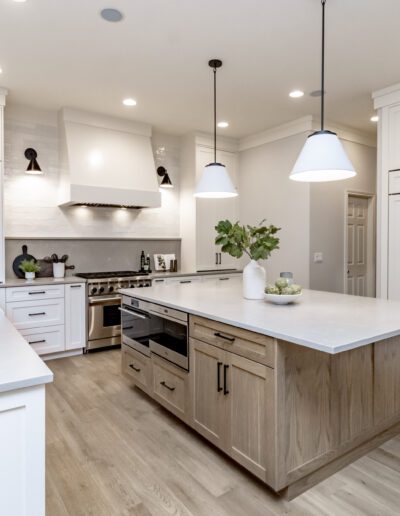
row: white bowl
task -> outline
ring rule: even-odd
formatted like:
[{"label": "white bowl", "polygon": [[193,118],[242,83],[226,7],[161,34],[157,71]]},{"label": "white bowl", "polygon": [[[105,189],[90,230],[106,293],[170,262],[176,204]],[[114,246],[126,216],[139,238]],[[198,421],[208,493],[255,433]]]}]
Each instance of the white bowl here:
[{"label": "white bowl", "polygon": [[302,295],[302,293],[290,295],[270,294],[265,293],[265,300],[272,303],[277,304],[284,305],[292,303],[298,300]]}]

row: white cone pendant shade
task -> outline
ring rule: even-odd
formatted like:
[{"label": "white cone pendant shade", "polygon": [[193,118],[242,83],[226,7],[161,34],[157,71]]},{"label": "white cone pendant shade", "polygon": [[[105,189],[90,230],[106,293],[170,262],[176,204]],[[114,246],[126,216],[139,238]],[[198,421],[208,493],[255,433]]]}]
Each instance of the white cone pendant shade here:
[{"label": "white cone pendant shade", "polygon": [[290,179],[297,181],[310,182],[323,182],[347,179],[355,176],[356,172],[345,151],[341,142],[335,133],[328,131],[319,131],[309,136],[298,158],[290,175]]},{"label": "white cone pendant shade", "polygon": [[238,195],[227,170],[223,164],[217,163],[211,163],[205,167],[201,177],[196,186],[195,197],[208,198],[225,198],[234,197]]}]

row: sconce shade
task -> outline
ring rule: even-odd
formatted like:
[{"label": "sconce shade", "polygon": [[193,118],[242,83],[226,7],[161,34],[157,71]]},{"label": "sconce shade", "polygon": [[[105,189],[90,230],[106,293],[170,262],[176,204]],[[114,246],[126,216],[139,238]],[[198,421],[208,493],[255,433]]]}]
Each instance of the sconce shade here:
[{"label": "sconce shade", "polygon": [[27,168],[26,171],[27,174],[35,175],[39,175],[43,174],[43,172],[40,167],[36,159],[37,157],[37,153],[34,149],[30,148],[29,148],[25,150],[24,155],[27,160],[29,160],[29,163]]}]

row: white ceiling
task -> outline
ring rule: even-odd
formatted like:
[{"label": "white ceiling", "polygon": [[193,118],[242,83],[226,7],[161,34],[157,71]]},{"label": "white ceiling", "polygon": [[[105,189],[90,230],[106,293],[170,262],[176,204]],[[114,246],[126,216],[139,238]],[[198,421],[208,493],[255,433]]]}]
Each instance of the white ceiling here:
[{"label": "white ceiling", "polygon": [[[243,137],[308,114],[318,114],[319,99],[309,97],[308,93],[319,88],[320,66],[320,0],[29,0],[25,3],[17,3],[12,0],[0,0],[0,85],[9,89],[9,101],[50,109],[71,106],[148,122],[161,131],[180,134],[193,130],[209,131],[212,127],[212,73],[206,62],[211,58],[221,58],[225,64],[218,74],[219,88],[219,118],[230,121],[230,128],[218,131],[226,136]],[[367,131],[375,130],[369,119],[373,112],[370,95],[372,91],[400,81],[399,0],[327,0],[327,116],[330,120]],[[108,23],[100,18],[99,11],[106,6],[120,9],[126,18],[120,23]],[[307,94],[303,99],[290,100],[287,93],[294,88],[303,89]],[[133,108],[122,107],[121,100],[127,96],[137,98],[138,105]]]}]

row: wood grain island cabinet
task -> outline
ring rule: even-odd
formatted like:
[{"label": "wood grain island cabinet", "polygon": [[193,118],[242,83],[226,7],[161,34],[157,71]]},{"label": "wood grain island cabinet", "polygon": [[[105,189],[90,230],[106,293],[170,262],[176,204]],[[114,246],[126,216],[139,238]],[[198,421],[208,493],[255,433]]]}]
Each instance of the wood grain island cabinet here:
[{"label": "wood grain island cabinet", "polygon": [[[296,496],[395,435],[400,431],[400,337],[391,338],[335,354],[327,353],[193,315],[189,315],[189,334],[190,370],[187,372],[155,356],[148,357],[131,355],[123,348],[123,369],[138,387],[144,390],[216,446],[279,493],[289,499]],[[129,371],[128,358],[137,358],[136,367],[144,362],[145,382],[138,372]],[[168,393],[159,387],[161,377],[175,388],[174,398],[168,399]]]}]

